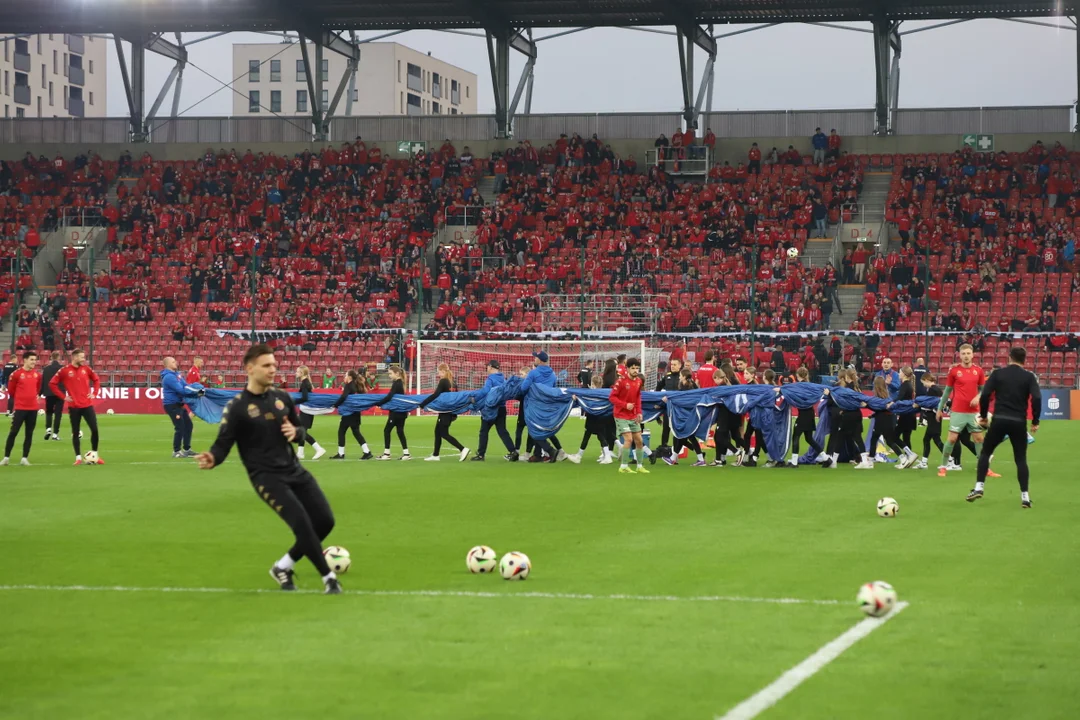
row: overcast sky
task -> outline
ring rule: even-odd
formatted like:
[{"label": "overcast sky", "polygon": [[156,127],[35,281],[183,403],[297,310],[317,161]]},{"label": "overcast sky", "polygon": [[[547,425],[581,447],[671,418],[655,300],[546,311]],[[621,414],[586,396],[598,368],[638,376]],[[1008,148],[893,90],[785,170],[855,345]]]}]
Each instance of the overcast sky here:
[{"label": "overcast sky", "polygon": [[[973,21],[904,37],[901,64],[900,107],[926,107],[1070,104],[1077,100],[1076,35],[1067,19],[1053,19],[1071,28],[1059,30],[998,20]],[[714,100],[714,110],[869,108],[874,104],[873,35],[806,25],[782,25],[719,40]],[[609,28],[589,30],[539,43],[532,108],[535,113],[677,111],[681,105],[678,55],[674,36]],[[236,32],[192,46],[189,52],[190,65],[185,74],[180,109],[187,116],[230,115],[232,92],[194,66],[230,83],[232,43],[276,42],[272,36]],[[411,31],[390,39],[478,74],[480,113],[493,112],[492,88],[484,39],[433,31]],[[114,50],[109,52],[108,111],[111,116],[127,115],[126,100]],[[147,105],[152,102],[172,66],[169,60],[147,53]],[[522,55],[512,52],[511,93],[524,63]],[[699,50],[694,66],[700,76],[706,60]],[[900,30],[916,28],[930,23],[905,23]],[[557,31],[541,29],[534,32],[537,38]],[[159,114],[168,115],[170,95]],[[740,27],[717,28],[717,35]],[[185,40],[203,36],[190,33]]]}]

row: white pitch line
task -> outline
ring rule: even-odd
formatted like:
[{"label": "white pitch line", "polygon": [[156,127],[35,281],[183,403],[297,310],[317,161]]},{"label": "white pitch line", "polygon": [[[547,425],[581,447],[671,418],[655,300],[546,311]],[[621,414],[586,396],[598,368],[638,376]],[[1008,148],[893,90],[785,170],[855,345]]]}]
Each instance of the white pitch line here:
[{"label": "white pitch line", "polygon": [[[432,590],[347,590],[346,594],[362,596],[391,597],[523,598],[580,601],[694,602],[718,602],[791,605],[839,605],[841,601],[832,599],[774,598],[731,596],[685,596],[613,594],[605,595],[538,592],[499,592]],[[232,594],[283,594],[279,589],[255,588],[163,587],[101,586],[71,585],[65,586],[40,585],[0,585],[0,591],[66,592],[187,593]],[[297,593],[318,593],[318,590],[296,590]]]},{"label": "white pitch line", "polygon": [[800,663],[783,674],[772,683],[739,704],[722,716],[717,716],[717,720],[751,720],[777,703],[806,680],[810,678],[849,648],[891,619],[908,606],[906,601],[897,604],[894,610],[882,618],[867,618],[861,621],[819,649]]}]

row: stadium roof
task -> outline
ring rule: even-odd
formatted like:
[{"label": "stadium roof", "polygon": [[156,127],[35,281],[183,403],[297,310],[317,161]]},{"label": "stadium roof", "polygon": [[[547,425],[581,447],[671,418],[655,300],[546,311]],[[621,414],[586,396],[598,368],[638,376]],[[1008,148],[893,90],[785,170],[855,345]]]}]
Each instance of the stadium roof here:
[{"label": "stadium roof", "polygon": [[684,22],[705,24],[896,20],[943,20],[988,17],[1038,17],[1076,15],[1080,0],[684,0],[302,0],[66,0],[3,0],[0,4],[0,28],[6,33],[48,32],[99,33],[132,30],[156,31],[293,30],[302,27],[329,30],[372,30],[440,28],[476,28],[495,23],[520,27],[622,26],[671,25],[673,13]]}]

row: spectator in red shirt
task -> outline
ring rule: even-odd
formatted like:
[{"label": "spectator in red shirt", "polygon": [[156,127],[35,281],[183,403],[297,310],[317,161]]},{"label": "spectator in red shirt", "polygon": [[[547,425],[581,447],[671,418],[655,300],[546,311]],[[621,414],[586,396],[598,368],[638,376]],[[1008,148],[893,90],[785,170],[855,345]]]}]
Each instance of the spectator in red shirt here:
[{"label": "spectator in red shirt", "polygon": [[185,379],[185,383],[190,384],[202,383],[201,374],[201,369],[203,365],[203,360],[200,356],[193,357],[193,365],[188,372]]},{"label": "spectator in red shirt", "polygon": [[759,175],[761,168],[761,161],[762,157],[761,150],[756,142],[752,144],[752,145],[748,153],[748,164],[747,168],[749,174]]}]

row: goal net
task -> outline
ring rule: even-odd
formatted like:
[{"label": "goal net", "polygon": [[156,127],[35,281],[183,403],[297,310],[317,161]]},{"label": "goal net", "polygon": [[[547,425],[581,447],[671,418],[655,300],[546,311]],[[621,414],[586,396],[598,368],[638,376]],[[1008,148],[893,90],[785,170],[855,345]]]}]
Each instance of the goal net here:
[{"label": "goal net", "polygon": [[414,385],[419,393],[433,392],[438,380],[436,372],[439,363],[446,363],[454,373],[456,386],[462,391],[480,388],[485,383],[487,363],[492,359],[499,360],[501,372],[508,378],[533,365],[533,352],[545,351],[549,357],[549,364],[557,377],[557,387],[579,388],[578,375],[588,361],[593,361],[593,373],[601,373],[605,360],[617,358],[620,354],[641,359],[646,380],[646,389],[652,389],[656,381],[656,363],[646,355],[645,340],[629,340],[578,341],[568,340],[501,341],[495,340],[464,341],[446,340],[420,340],[417,344],[417,374]]}]

